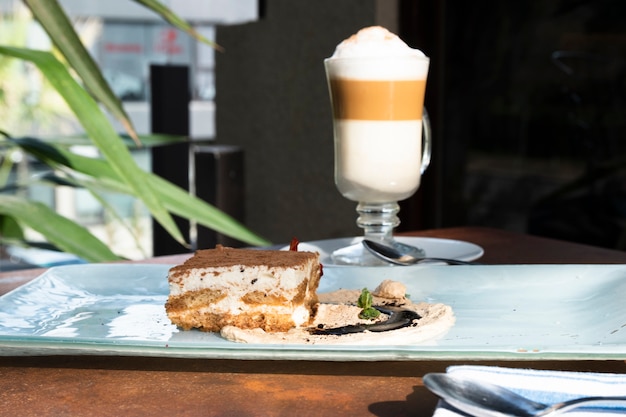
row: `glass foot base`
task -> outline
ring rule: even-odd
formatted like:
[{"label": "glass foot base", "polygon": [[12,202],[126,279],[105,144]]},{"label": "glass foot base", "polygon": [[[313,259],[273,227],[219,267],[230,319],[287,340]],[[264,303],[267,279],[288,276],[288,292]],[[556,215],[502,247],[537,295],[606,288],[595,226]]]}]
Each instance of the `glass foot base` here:
[{"label": "glass foot base", "polygon": [[360,240],[359,242],[343,248],[338,249],[332,252],[331,257],[334,264],[341,265],[368,266],[389,266],[390,264],[373,256],[362,244]]},{"label": "glass foot base", "polygon": [[[332,252],[331,257],[334,264],[343,265],[366,266],[390,266],[391,264],[378,258],[367,250],[359,240],[358,242],[346,247],[338,249]],[[423,257],[426,255],[423,249],[404,244],[394,240],[390,242],[384,241],[380,242],[388,245],[405,254],[409,254],[415,257]]]}]

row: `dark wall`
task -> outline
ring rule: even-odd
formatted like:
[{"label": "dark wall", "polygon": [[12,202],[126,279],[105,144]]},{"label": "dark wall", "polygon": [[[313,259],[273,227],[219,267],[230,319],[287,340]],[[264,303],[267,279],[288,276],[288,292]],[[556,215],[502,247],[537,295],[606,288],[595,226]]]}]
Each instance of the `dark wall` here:
[{"label": "dark wall", "polygon": [[313,1],[271,0],[264,3],[263,16],[260,21],[242,25],[217,28],[217,42],[226,49],[216,57],[216,125],[218,142],[241,146],[245,153],[246,191],[246,225],[275,242],[288,242],[294,236],[301,240],[309,240],[362,234],[356,226],[356,204],[344,199],[335,188],[333,176],[333,143],[331,113],[323,64],[323,59],[331,55],[337,43],[363,27],[376,24],[380,11],[379,2],[371,0],[319,0]]}]

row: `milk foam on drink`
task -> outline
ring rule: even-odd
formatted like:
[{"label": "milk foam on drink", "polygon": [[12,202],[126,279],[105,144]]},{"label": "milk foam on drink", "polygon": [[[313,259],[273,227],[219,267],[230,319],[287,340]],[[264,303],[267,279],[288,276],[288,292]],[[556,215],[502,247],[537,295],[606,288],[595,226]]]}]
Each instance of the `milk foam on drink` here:
[{"label": "milk foam on drink", "polygon": [[395,34],[380,26],[372,26],[360,30],[355,34],[341,42],[336,48],[331,59],[349,58],[378,57],[402,57],[413,56],[425,58],[424,52],[411,48]]},{"label": "milk foam on drink", "polygon": [[371,203],[400,201],[409,197],[419,188],[422,153],[422,117],[424,93],[429,61],[421,51],[411,48],[395,35],[380,26],[363,29],[338,45],[334,53],[325,63],[333,110],[335,143],[335,182],[342,195],[351,200]]}]

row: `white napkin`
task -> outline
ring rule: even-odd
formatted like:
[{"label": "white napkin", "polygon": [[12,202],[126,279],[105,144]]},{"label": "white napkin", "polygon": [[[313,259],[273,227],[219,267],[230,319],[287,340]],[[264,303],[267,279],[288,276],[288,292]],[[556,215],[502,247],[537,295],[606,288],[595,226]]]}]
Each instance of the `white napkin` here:
[{"label": "white napkin", "polygon": [[[518,369],[498,367],[462,365],[449,367],[447,373],[460,377],[489,382],[509,389],[523,396],[538,402],[550,404],[570,399],[586,396],[626,396],[626,374],[614,374]],[[605,417],[621,415],[622,417],[626,415],[626,408],[618,407],[591,410],[575,410],[565,413],[569,416],[600,416]],[[458,417],[467,415],[458,411],[443,401],[440,401],[433,417]]]}]

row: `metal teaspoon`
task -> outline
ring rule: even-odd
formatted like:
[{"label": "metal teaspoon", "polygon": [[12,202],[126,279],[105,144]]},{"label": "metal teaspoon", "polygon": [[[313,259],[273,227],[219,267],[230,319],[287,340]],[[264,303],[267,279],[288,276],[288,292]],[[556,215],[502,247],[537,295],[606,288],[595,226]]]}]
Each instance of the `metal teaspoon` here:
[{"label": "metal teaspoon", "polygon": [[429,373],[424,376],[423,381],[425,386],[431,391],[459,410],[477,417],[503,416],[520,417],[541,417],[552,416],[587,405],[606,405],[610,404],[626,406],[626,397],[591,397],[579,398],[551,405],[535,402],[502,387],[493,384],[455,377],[444,373]]},{"label": "metal teaspoon", "polygon": [[380,259],[393,264],[407,266],[427,262],[442,262],[451,265],[473,265],[476,263],[452,259],[431,257],[417,257],[407,254],[402,253],[393,247],[370,240],[365,239],[361,242],[367,250]]}]

